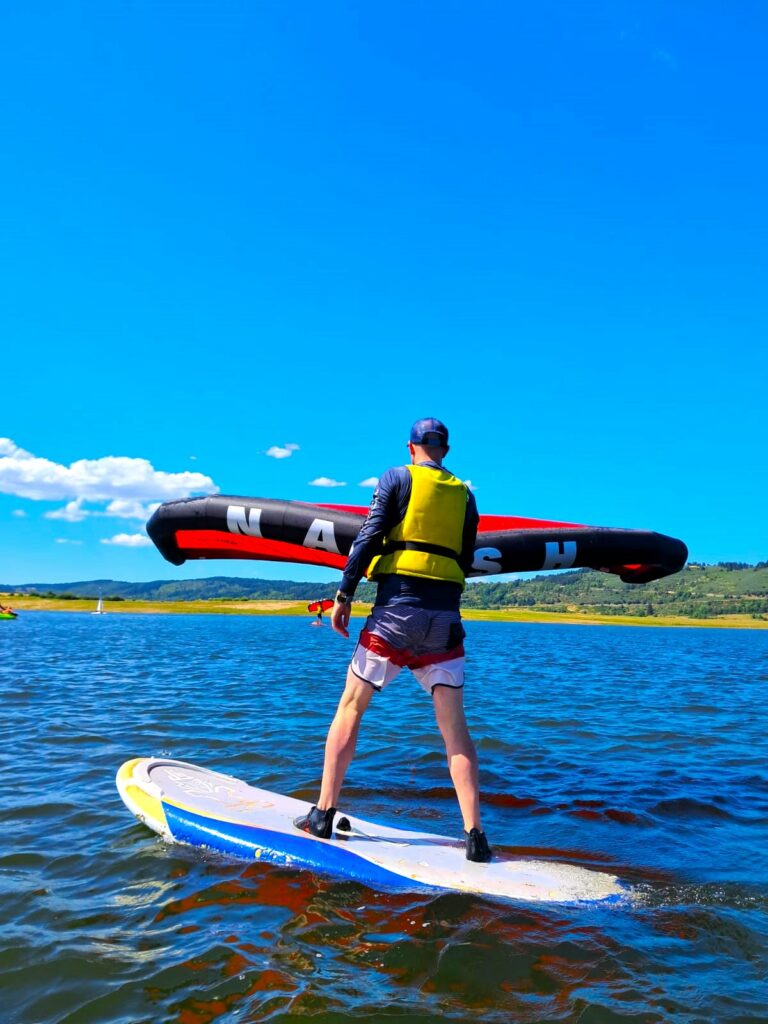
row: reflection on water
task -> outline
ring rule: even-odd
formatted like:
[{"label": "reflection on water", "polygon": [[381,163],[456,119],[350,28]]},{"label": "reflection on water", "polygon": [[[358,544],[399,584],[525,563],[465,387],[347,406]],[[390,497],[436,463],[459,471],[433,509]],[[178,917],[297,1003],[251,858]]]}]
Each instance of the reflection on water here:
[{"label": "reflection on water", "polygon": [[[24,614],[3,637],[0,686],[4,710],[2,824],[0,970],[10,1022],[256,1021],[311,1015],[319,1020],[366,1019],[611,1022],[755,1022],[768,1020],[768,784],[764,722],[768,637],[765,633],[470,623],[467,706],[481,756],[486,826],[494,844],[515,855],[557,859],[616,872],[633,884],[634,900],[619,907],[512,905],[463,894],[390,893],[268,865],[248,865],[165,843],[132,820],[114,791],[114,771],[129,756],[156,755],[184,758],[308,800],[315,795],[326,729],[341,685],[350,645],[297,619],[39,615]],[[366,817],[450,834],[461,828],[428,698],[405,675],[371,707],[344,795],[345,806]]]}]

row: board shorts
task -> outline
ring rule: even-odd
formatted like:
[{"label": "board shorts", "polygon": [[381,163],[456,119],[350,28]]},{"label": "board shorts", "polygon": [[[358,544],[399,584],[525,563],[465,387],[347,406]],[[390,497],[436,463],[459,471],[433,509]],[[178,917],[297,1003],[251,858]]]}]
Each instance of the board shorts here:
[{"label": "board shorts", "polygon": [[463,643],[465,635],[459,611],[435,611],[407,605],[374,606],[361,633],[350,664],[353,674],[376,689],[381,690],[398,676],[403,667],[410,669],[424,690],[430,694],[440,685],[460,690],[464,684],[465,653]]}]

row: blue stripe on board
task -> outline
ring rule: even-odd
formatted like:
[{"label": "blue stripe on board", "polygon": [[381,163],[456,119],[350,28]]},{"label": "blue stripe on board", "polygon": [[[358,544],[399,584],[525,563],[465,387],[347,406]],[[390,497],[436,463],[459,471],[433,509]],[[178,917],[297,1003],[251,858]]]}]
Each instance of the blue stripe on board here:
[{"label": "blue stripe on board", "polygon": [[372,863],[346,848],[343,840],[336,843],[319,842],[298,832],[294,835],[248,825],[224,822],[175,807],[163,801],[163,806],[170,831],[176,840],[196,846],[204,846],[250,861],[256,860],[294,867],[315,870],[321,873],[344,877],[370,885],[383,885],[412,891],[418,888],[442,888],[421,883]]}]

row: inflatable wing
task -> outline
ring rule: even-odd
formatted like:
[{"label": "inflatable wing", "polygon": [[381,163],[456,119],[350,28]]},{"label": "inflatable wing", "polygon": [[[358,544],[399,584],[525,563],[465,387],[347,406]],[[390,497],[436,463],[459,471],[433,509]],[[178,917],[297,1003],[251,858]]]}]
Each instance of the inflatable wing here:
[{"label": "inflatable wing", "polygon": [[325,599],[311,602],[307,605],[307,610],[310,612],[316,613],[320,611],[324,612],[329,610],[334,606],[334,601],[330,599]]},{"label": "inflatable wing", "polygon": [[[165,559],[178,566],[190,559],[226,558],[283,561],[342,568],[368,510],[355,506],[316,505],[294,501],[216,495],[165,503],[156,510],[147,524],[147,532]],[[684,542],[651,531],[598,527],[526,518],[499,516],[481,516],[471,576],[586,567],[616,574],[626,583],[643,583],[675,573],[684,566],[688,553]]]}]

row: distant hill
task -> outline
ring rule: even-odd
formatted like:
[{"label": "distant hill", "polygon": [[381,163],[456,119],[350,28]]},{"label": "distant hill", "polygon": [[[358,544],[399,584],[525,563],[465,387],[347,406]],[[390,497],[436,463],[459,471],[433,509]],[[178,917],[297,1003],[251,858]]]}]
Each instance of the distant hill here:
[{"label": "distant hill", "polygon": [[0,585],[0,591],[17,594],[62,597],[66,596],[95,599],[100,595],[107,599],[154,601],[174,601],[228,599],[259,600],[311,600],[334,595],[338,584],[301,583],[292,581],[251,579],[222,576],[196,580],[160,580],[136,583],[103,579],[58,584],[36,583],[10,586]]},{"label": "distant hill", "polygon": [[[640,586],[622,583],[617,577],[589,570],[581,570],[501,582],[472,582],[466,589],[463,603],[466,608],[491,609],[516,607],[553,612],[579,611],[607,615],[680,615],[702,618],[731,614],[746,614],[768,619],[768,563],[762,562],[752,567],[739,562],[710,565],[691,564],[678,574]],[[57,584],[0,585],[0,592],[22,595],[69,597],[156,601],[216,600],[224,599],[309,601],[334,595],[338,582],[324,584],[218,576],[199,580],[173,581],[161,580],[142,583],[108,580],[96,580]],[[362,583],[357,593],[359,601],[371,601],[375,592],[374,585]]]},{"label": "distant hill", "polygon": [[663,616],[683,616],[702,618],[733,614],[768,617],[768,563],[763,562],[754,567],[739,563],[721,563],[714,565],[691,564],[679,573],[644,585],[624,584],[615,575],[588,570],[581,570],[506,582],[488,582],[466,588],[464,600],[465,607],[484,608],[520,607],[553,612],[579,611],[602,615]]}]

